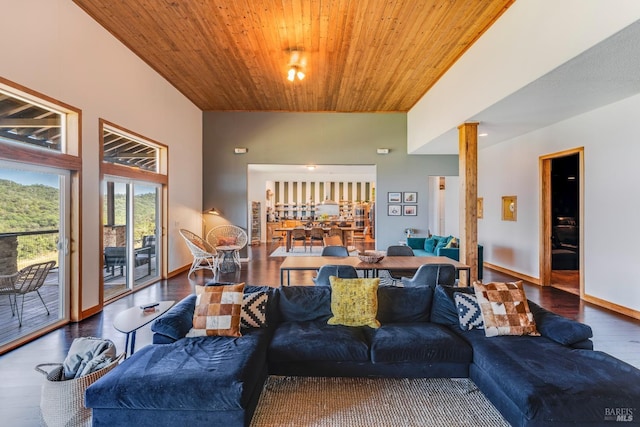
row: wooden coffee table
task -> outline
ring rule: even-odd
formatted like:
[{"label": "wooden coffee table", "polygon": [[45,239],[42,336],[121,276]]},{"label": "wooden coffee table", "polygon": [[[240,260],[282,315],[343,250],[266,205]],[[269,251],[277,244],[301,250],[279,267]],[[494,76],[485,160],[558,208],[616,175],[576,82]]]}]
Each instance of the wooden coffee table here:
[{"label": "wooden coffee table", "polygon": [[129,354],[133,354],[135,350],[135,343],[136,331],[159,317],[170,309],[173,305],[175,301],[160,301],[153,311],[145,311],[138,306],[132,307],[119,313],[114,320],[113,325],[116,330],[126,334],[125,349],[125,357]]}]

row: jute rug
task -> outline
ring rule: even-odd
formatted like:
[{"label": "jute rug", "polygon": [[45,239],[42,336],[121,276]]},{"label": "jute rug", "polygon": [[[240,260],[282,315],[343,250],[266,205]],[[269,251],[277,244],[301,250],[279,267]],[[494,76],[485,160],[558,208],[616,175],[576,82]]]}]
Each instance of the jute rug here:
[{"label": "jute rug", "polygon": [[268,379],[251,423],[251,427],[280,426],[329,426],[333,427],[390,426],[501,426],[510,426],[470,379],[398,379],[284,377],[273,376]]}]

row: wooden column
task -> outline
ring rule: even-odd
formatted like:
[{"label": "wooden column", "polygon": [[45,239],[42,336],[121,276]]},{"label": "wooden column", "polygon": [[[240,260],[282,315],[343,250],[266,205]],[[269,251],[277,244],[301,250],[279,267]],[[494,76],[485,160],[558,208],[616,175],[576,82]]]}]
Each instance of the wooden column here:
[{"label": "wooden column", "polygon": [[469,265],[471,269],[469,276],[465,273],[460,272],[460,286],[468,286],[478,279],[477,216],[477,131],[478,123],[464,123],[458,127],[459,133],[459,166],[460,190],[460,262]]}]

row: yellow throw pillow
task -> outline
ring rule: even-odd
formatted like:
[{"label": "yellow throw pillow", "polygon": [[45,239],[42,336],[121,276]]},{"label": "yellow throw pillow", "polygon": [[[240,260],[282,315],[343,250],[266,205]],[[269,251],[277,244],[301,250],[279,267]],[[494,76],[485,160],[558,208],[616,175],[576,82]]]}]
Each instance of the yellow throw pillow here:
[{"label": "yellow throw pillow", "polygon": [[193,327],[187,335],[188,337],[201,336],[224,336],[241,337],[240,328],[241,308],[243,299],[244,283],[232,285],[224,285],[206,286],[201,293],[197,297],[193,320]]},{"label": "yellow throw pillow", "polygon": [[376,318],[378,305],[377,294],[380,278],[370,279],[359,278],[355,279],[346,279],[330,276],[330,282],[332,291],[331,296],[331,309],[333,316],[328,320],[328,324],[333,325],[356,326],[368,326],[372,328],[379,328],[380,324]]},{"label": "yellow throw pillow", "polygon": [[484,323],[486,337],[502,335],[524,335],[539,336],[534,318],[529,308],[522,281],[504,283],[494,282],[483,284],[477,281],[473,285]]},{"label": "yellow throw pillow", "polygon": [[444,247],[449,248],[458,248],[458,239],[454,237],[447,243],[448,244]]}]

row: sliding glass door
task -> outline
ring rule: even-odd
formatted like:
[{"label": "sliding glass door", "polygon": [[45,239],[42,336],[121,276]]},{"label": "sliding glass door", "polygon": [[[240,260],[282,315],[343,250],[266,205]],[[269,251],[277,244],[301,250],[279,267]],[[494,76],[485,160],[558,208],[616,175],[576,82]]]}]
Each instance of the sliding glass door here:
[{"label": "sliding glass door", "polygon": [[[70,173],[60,169],[4,161],[0,161],[0,346],[58,323],[69,319],[69,270]],[[35,277],[28,286],[28,276]]]},{"label": "sliding glass door", "polygon": [[156,280],[159,276],[159,222],[161,185],[106,176],[103,185],[103,246],[104,266],[103,270],[104,300],[108,300],[135,289],[137,287]]}]

